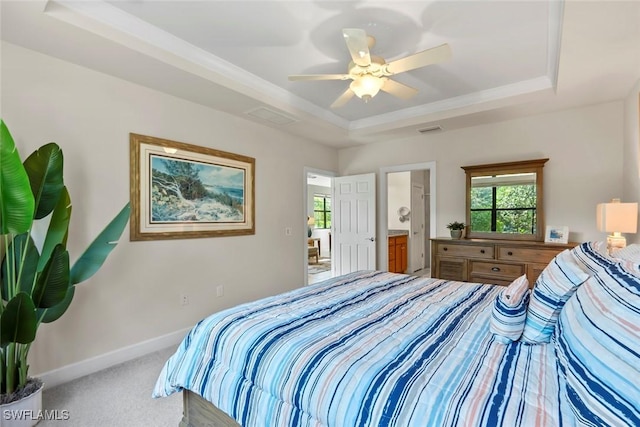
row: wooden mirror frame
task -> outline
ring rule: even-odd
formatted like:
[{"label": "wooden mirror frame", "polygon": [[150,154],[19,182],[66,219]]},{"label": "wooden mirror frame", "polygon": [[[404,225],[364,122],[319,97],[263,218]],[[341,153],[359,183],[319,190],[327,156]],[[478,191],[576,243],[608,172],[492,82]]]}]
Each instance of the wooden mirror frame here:
[{"label": "wooden mirror frame", "polygon": [[[523,240],[544,241],[544,235],[543,186],[543,167],[549,158],[512,162],[467,166],[462,167],[466,174],[466,210],[467,238],[480,238],[514,240]],[[472,177],[478,176],[510,174],[517,173],[536,173],[536,229],[534,234],[522,234],[487,232],[474,232],[471,227],[471,183]]]}]

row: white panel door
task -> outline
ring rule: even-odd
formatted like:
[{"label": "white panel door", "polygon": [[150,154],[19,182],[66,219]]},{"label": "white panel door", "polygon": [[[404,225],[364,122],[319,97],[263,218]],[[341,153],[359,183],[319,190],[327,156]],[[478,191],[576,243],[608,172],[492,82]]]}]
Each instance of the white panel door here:
[{"label": "white panel door", "polygon": [[375,174],[367,174],[334,178],[333,215],[332,219],[334,242],[334,275],[340,275],[359,270],[376,270],[376,225],[375,216],[376,212],[375,179]]},{"label": "white panel door", "polygon": [[424,255],[425,249],[425,215],[424,186],[413,183],[411,190],[411,225],[410,248],[409,252],[411,256],[409,271],[414,272],[423,269],[425,259]]}]

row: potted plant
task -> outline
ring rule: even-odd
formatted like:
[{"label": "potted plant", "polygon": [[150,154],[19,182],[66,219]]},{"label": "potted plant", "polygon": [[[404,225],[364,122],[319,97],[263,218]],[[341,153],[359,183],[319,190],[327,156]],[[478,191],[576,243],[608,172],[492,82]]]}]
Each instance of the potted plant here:
[{"label": "potted plant", "polygon": [[459,239],[462,237],[462,233],[465,228],[465,223],[455,221],[450,223],[446,226],[450,231],[451,237],[455,239]]},{"label": "potted plant", "polygon": [[[10,133],[4,122],[0,119],[0,287],[1,293],[0,316],[0,415],[4,425],[34,425],[37,419],[32,420],[41,408],[42,381],[29,377],[27,360],[31,343],[35,340],[38,327],[43,323],[50,323],[61,317],[73,300],[75,285],[88,279],[98,270],[117,243],[128,221],[130,208],[128,202],[71,267],[67,245],[71,212],[71,200],[63,179],[63,152],[55,142],[43,145],[22,162]],[[41,221],[44,227],[37,226]]]}]

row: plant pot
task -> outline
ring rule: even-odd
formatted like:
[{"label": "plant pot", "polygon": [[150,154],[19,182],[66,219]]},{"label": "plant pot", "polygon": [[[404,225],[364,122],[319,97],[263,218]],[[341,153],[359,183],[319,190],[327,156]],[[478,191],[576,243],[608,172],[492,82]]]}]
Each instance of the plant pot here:
[{"label": "plant pot", "polygon": [[451,238],[455,239],[459,239],[463,236],[462,235],[463,230],[450,230]]},{"label": "plant pot", "polygon": [[42,412],[42,396],[43,384],[35,392],[19,400],[11,402],[6,404],[0,405],[0,416],[2,427],[31,427],[36,425],[40,419],[39,417]]}]

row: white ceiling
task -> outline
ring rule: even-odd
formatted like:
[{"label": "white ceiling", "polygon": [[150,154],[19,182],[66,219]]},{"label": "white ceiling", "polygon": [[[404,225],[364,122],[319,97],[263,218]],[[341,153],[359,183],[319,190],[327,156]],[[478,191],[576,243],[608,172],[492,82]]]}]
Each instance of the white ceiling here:
[{"label": "white ceiling", "polygon": [[[341,147],[418,134],[417,130],[440,126],[443,131],[476,124],[625,98],[640,75],[640,1],[410,1],[330,1],[308,0],[284,1],[166,1],[144,0],[118,1],[1,1],[0,6],[2,39],[7,41],[296,134],[332,146]],[[452,48],[452,60],[396,75],[391,78],[419,90],[411,100],[401,100],[382,91],[368,103],[354,97],[343,107],[333,110],[328,106],[349,86],[347,81],[289,82],[288,74],[345,74],[350,57],[342,35],[342,28],[361,28],[377,39],[371,53],[382,57],[388,62],[447,42]]]}]

